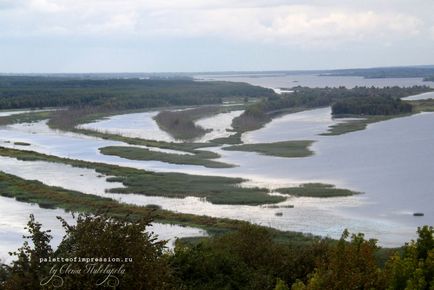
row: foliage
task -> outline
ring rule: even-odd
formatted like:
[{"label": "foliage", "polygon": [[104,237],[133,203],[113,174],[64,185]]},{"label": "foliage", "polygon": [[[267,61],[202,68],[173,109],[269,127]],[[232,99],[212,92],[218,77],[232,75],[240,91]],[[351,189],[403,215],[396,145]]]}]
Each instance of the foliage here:
[{"label": "foliage", "polygon": [[417,240],[405,245],[403,253],[395,253],[387,263],[385,268],[387,281],[389,288],[387,289],[406,290],[423,290],[434,289],[434,239],[433,234],[434,232],[432,227],[425,226],[417,229],[419,236]]},{"label": "foliage", "polygon": [[409,102],[404,102],[399,99],[388,97],[370,96],[357,98],[353,97],[342,99],[337,101],[332,104],[332,114],[335,115],[344,114],[367,115],[393,115],[409,113],[412,111],[412,106]]},{"label": "foliage", "polygon": [[172,105],[187,105],[220,104],[224,98],[238,97],[249,97],[270,96],[274,94],[272,90],[243,83],[227,82],[198,82],[186,79],[115,79],[108,79],[100,80],[45,77],[0,76],[0,109],[29,108],[56,107],[63,107],[67,106],[76,108],[91,107],[100,107],[110,110],[130,109],[156,107]]},{"label": "foliage", "polygon": [[282,244],[273,241],[273,235],[267,230],[251,225],[245,225],[237,232],[205,240],[196,245],[178,244],[175,250],[175,254],[171,257],[171,264],[175,270],[175,275],[178,279],[178,283],[182,285],[187,289],[274,289],[277,284],[291,283],[297,279],[301,279],[314,269],[316,255],[324,250],[326,243],[322,242],[313,242],[300,247],[293,244]]},{"label": "foliage", "polygon": [[206,130],[201,127],[196,125],[195,121],[201,118],[211,115],[217,114],[221,110],[217,107],[212,107],[202,107],[184,110],[170,111],[162,111],[157,114],[154,118],[157,123],[161,129],[167,132],[176,139],[185,140],[189,140],[200,137],[209,132],[209,130]]},{"label": "foliage", "polygon": [[272,119],[272,117],[278,115],[291,109],[293,112],[309,108],[315,108],[329,106],[336,102],[350,98],[356,100],[360,100],[363,104],[372,98],[376,99],[391,98],[396,99],[432,90],[432,89],[426,86],[416,86],[404,88],[396,87],[375,88],[377,87],[357,87],[349,89],[344,87],[332,88],[318,88],[298,87],[292,88],[293,92],[289,94],[284,94],[280,96],[271,96],[261,102],[254,104],[247,108],[243,114],[233,120],[232,127],[241,132],[257,129],[261,127]]},{"label": "foliage", "polygon": [[[294,240],[278,241],[271,230],[258,226],[243,224],[236,231],[199,240],[193,243],[178,240],[174,252],[164,253],[164,242],[158,242],[152,234],[146,230],[151,220],[148,215],[133,219],[129,216],[119,216],[114,219],[101,213],[92,216],[80,214],[75,225],[70,225],[62,220],[66,233],[57,250],[53,251],[49,245],[50,237],[33,218],[29,221],[30,237],[34,243],[31,247],[26,241],[23,247],[18,250],[16,255],[17,259],[9,266],[3,265],[0,277],[0,287],[6,289],[41,289],[39,284],[48,274],[54,263],[40,263],[40,258],[57,257],[125,257],[132,258],[132,263],[125,263],[125,274],[119,277],[119,286],[115,289],[215,289],[282,290],[286,289],[301,290],[317,290],[322,289],[335,290],[350,289],[431,290],[434,285],[434,245],[433,228],[426,226],[418,229],[419,237],[391,255],[385,265],[379,264],[376,256],[381,251],[374,240],[366,240],[363,234],[350,234],[346,229],[340,240],[314,239],[307,243],[297,244]],[[95,285],[102,279],[102,275],[67,274],[61,275],[64,285],[63,289],[96,289]]]},{"label": "foliage", "polygon": [[[47,231],[42,231],[39,223],[31,216],[28,226],[33,246],[32,248],[26,240],[16,254],[18,260],[14,261],[10,268],[10,275],[3,284],[4,289],[52,289],[61,286],[61,289],[91,289],[109,287],[119,289],[171,289],[171,273],[166,257],[163,253],[166,241],[157,241],[153,235],[147,232],[147,228],[150,224],[150,218],[144,218],[133,221],[126,218],[113,219],[103,215],[92,216],[86,215],[79,215],[76,221],[76,225],[69,225],[63,219],[62,221],[66,234],[57,250],[53,251],[49,243],[51,237]],[[85,264],[77,262],[54,262],[44,261],[44,259],[76,258],[121,258],[122,260],[111,262],[90,262]],[[110,275],[103,273],[90,273],[86,270],[93,265],[97,268],[124,269],[124,274],[117,273]],[[59,269],[65,264],[70,269],[65,273]],[[53,277],[53,269],[58,270]]]}]

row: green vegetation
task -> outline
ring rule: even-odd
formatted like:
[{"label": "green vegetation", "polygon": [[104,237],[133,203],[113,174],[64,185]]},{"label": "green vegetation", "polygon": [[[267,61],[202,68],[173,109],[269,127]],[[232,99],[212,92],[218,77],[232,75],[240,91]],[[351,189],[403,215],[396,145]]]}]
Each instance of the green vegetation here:
[{"label": "green vegetation", "polygon": [[[0,287],[7,289],[40,289],[41,280],[52,276],[50,270],[54,266],[59,267],[59,263],[51,262],[41,263],[41,259],[75,257],[124,257],[133,259],[130,263],[96,263],[99,265],[109,265],[116,268],[124,264],[125,274],[112,273],[115,278],[102,286],[116,285],[116,289],[153,289],[157,290],[178,289],[225,289],[270,290],[283,289],[302,290],[383,289],[406,290],[430,290],[434,285],[434,231],[432,227],[425,226],[418,229],[418,239],[404,245],[402,249],[385,251],[378,247],[375,240],[366,240],[362,233],[350,235],[346,229],[338,242],[325,239],[314,239],[309,242],[299,243],[295,240],[278,241],[272,231],[261,227],[244,224],[240,225],[236,231],[208,238],[197,239],[192,243],[179,240],[173,253],[163,253],[164,242],[157,242],[153,235],[147,232],[147,227],[152,220],[148,215],[137,220],[125,216],[114,219],[102,214],[94,216],[80,215],[75,226],[61,220],[67,233],[57,249],[53,250],[49,244],[52,238],[49,232],[41,230],[41,225],[31,216],[28,226],[30,243],[25,241],[23,246],[13,254],[17,258],[10,266],[2,265],[0,269]],[[58,272],[56,278],[63,282],[63,289],[93,289],[98,282],[104,281],[105,274],[94,275],[83,273],[76,275]],[[76,270],[80,264],[72,264]]]},{"label": "green vegetation", "polygon": [[350,89],[344,87],[334,88],[317,88],[297,87],[293,88],[293,93],[289,94],[285,94],[278,96],[272,96],[248,107],[243,114],[233,120],[233,128],[239,132],[243,132],[260,128],[268,122],[274,117],[286,112],[295,112],[305,110],[311,108],[316,108],[329,106],[336,102],[350,98],[357,100],[368,101],[372,98],[388,98],[399,99],[404,97],[433,90],[426,86],[414,86],[409,88],[393,87],[378,88],[372,87],[357,87]]},{"label": "green vegetation", "polygon": [[408,101],[408,102],[412,104],[414,113],[415,112],[433,112],[434,110],[434,99],[426,99],[428,100],[424,100]]},{"label": "green vegetation", "polygon": [[4,76],[0,76],[0,109],[55,107],[72,107],[76,108],[95,107],[111,110],[133,109],[168,106],[187,105],[220,104],[225,99],[234,97],[238,99],[244,97],[259,97],[275,95],[272,90],[243,83],[210,81],[198,82],[186,79],[149,79],[145,80],[139,79],[105,79],[101,80],[46,77]]},{"label": "green vegetation", "polygon": [[301,185],[297,187],[281,188],[275,190],[280,193],[285,194],[296,196],[315,197],[325,198],[330,197],[336,197],[349,196],[357,194],[361,194],[359,192],[355,192],[347,189],[343,189],[337,188],[334,185],[318,183],[307,183]]},{"label": "green vegetation", "polygon": [[154,118],[161,129],[167,132],[176,139],[185,140],[189,140],[200,137],[209,132],[201,127],[196,125],[194,122],[201,118],[216,114],[220,111],[220,108],[215,106],[209,106],[207,107],[201,107],[190,109],[185,110],[169,111],[162,111],[157,115]]},{"label": "green vegetation", "polygon": [[192,155],[186,154],[178,154],[166,153],[157,151],[153,151],[148,149],[136,147],[118,146],[110,146],[108,147],[104,147],[99,149],[102,154],[118,156],[124,158],[132,160],[149,160],[160,161],[169,163],[173,164],[177,164],[200,165],[211,168],[227,168],[234,167],[233,165],[221,162],[210,160],[210,158],[214,158],[219,157],[218,154],[213,154],[209,151],[202,151],[196,150],[197,154]]},{"label": "green vegetation", "polygon": [[309,141],[301,140],[303,141],[289,141],[270,143],[266,143],[246,144],[230,146],[221,148],[224,150],[237,151],[255,152],[260,153],[264,155],[293,158],[294,157],[305,157],[313,155],[313,152],[309,148],[314,141],[307,140]]},{"label": "green vegetation", "polygon": [[410,103],[402,101],[398,99],[390,97],[374,96],[368,96],[366,97],[350,97],[343,99],[337,101],[332,104],[332,114],[335,115],[349,114],[358,115],[384,115],[382,116],[403,114],[412,112],[412,106]]},{"label": "green vegetation", "polygon": [[[163,210],[155,205],[141,206],[120,203],[112,199],[65,189],[59,187],[49,186],[37,181],[23,179],[16,176],[4,173],[0,171],[0,195],[2,196],[14,198],[18,201],[37,204],[41,207],[48,208],[61,208],[71,212],[90,213],[104,213],[110,217],[117,218],[128,215],[131,219],[138,219],[151,216],[158,222],[184,225],[202,228],[213,234],[222,233],[238,229],[247,222],[240,221],[223,218],[217,218],[179,213]],[[271,232],[276,235],[276,239],[283,241],[293,240],[299,243],[304,243],[312,240],[314,236],[293,232],[285,232],[267,228]]]},{"label": "green vegetation", "polygon": [[282,202],[286,198],[279,196],[272,196],[268,194],[270,190],[263,188],[244,188],[239,186],[244,180],[240,178],[234,178],[211,176],[203,176],[178,173],[157,173],[137,169],[118,166],[57,157],[29,151],[10,149],[0,147],[0,155],[14,158],[26,161],[44,161],[67,164],[76,167],[94,169],[99,173],[108,176],[112,176],[107,181],[120,182],[126,187],[111,189],[110,192],[115,193],[133,193],[154,196],[174,197],[181,198],[188,196],[194,196],[202,198],[206,198],[209,202],[217,204],[234,204],[257,205],[261,204]]},{"label": "green vegetation", "polygon": [[0,126],[18,123],[28,123],[35,122],[47,119],[51,117],[54,112],[52,111],[45,111],[41,112],[30,112],[26,113],[14,114],[13,115],[0,117]]},{"label": "green vegetation", "polygon": [[378,122],[406,116],[408,116],[411,114],[401,114],[399,115],[377,116],[365,116],[361,117],[359,116],[347,116],[350,117],[355,117],[358,119],[338,123],[329,127],[327,132],[321,134],[319,135],[327,136],[340,135],[356,131],[363,130],[370,124]]},{"label": "green vegetation", "polygon": [[[410,116],[410,113],[405,114],[389,115],[367,115],[363,116],[355,115],[343,115],[339,117],[355,117],[359,119],[344,122],[340,123],[330,126],[328,132],[320,134],[326,136],[339,135],[355,131],[363,130],[370,124],[382,121],[390,120],[396,118]],[[416,100],[414,101],[404,101],[412,105],[412,113],[429,112],[434,112],[434,100]]]}]

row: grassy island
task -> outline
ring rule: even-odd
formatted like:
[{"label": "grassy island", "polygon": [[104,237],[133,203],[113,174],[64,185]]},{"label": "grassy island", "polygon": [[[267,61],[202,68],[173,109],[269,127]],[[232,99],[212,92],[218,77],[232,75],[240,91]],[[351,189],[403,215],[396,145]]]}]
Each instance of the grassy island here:
[{"label": "grassy island", "polygon": [[295,157],[305,157],[313,155],[313,152],[309,148],[313,143],[315,141],[305,140],[299,141],[286,141],[282,142],[266,143],[246,144],[223,147],[223,150],[236,151],[256,152],[265,155],[280,157],[294,158]]}]

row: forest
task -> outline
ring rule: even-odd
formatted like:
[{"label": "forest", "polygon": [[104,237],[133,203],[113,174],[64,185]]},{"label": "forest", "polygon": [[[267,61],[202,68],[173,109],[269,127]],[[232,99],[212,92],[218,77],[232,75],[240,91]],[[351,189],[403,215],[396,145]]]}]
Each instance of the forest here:
[{"label": "forest", "polygon": [[364,115],[392,115],[408,113],[412,112],[412,106],[410,103],[401,101],[400,99],[396,99],[391,97],[377,97],[367,96],[369,97],[359,98],[352,97],[339,100],[332,104],[332,114],[335,115],[345,114]]},{"label": "forest", "polygon": [[184,105],[221,104],[225,99],[251,97],[266,97],[275,95],[272,90],[243,83],[214,81],[206,82],[198,82],[187,79],[77,79],[54,77],[0,76],[0,109],[34,108],[51,107],[70,107],[74,108],[95,107],[115,110]]},{"label": "forest", "polygon": [[[409,109],[407,105],[403,105],[399,100],[401,98],[433,90],[427,86],[399,87],[398,86],[381,88],[373,87],[357,87],[349,89],[344,87],[330,88],[319,88],[297,87],[293,88],[293,93],[270,97],[254,104],[250,105],[242,115],[234,119],[233,126],[236,130],[241,132],[260,128],[264,124],[271,120],[272,116],[291,110],[295,111],[313,108],[329,106],[336,102],[345,102],[346,99],[353,100],[350,104],[363,106],[368,105],[375,106],[376,103],[385,106],[384,102],[389,104],[386,106],[398,105],[399,109],[389,110],[400,113],[400,109],[404,111]],[[381,112],[380,108],[377,113]]]},{"label": "forest", "polygon": [[[346,229],[339,240],[315,238],[301,242],[296,240],[280,241],[267,228],[246,224],[238,230],[205,238],[178,240],[173,252],[165,252],[165,241],[157,241],[154,234],[146,230],[152,221],[152,216],[137,219],[127,216],[114,219],[103,215],[81,215],[76,218],[76,225],[71,225],[60,219],[67,233],[56,250],[49,245],[52,238],[49,232],[41,229],[42,225],[31,216],[27,226],[29,233],[26,239],[31,240],[13,253],[15,260],[12,264],[0,266],[0,289],[52,289],[59,285],[63,289],[95,289],[97,285],[114,289],[204,289],[292,290],[325,289],[331,290],[358,289],[428,290],[434,288],[434,229],[426,226],[417,229],[418,238],[399,249],[381,249],[374,240],[367,240],[362,233],[350,234]],[[113,271],[110,276],[102,272],[92,274],[79,270],[87,264],[68,262],[58,262],[62,259],[75,257],[93,257],[97,258],[118,257],[124,258],[113,262],[101,261],[94,262],[95,266],[108,267],[124,271]],[[69,265],[70,271],[56,271],[64,264]]]}]

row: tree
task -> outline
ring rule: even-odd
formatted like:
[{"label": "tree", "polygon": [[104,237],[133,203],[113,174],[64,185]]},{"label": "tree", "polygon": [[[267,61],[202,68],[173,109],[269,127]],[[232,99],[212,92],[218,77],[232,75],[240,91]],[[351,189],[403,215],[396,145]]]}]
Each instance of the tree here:
[{"label": "tree", "polygon": [[405,245],[402,254],[398,252],[393,255],[386,265],[385,270],[385,274],[387,278],[389,289],[404,290],[423,290],[434,289],[434,249],[433,228],[431,227],[425,226],[418,229],[418,239]]}]

